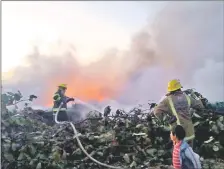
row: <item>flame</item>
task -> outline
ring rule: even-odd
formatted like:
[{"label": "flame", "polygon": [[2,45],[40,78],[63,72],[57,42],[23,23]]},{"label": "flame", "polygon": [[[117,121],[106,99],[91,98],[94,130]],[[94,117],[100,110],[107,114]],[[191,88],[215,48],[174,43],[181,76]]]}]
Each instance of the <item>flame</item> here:
[{"label": "flame", "polygon": [[100,102],[105,100],[109,98],[114,98],[119,95],[119,91],[121,90],[124,83],[124,80],[119,80],[119,81],[109,76],[102,75],[97,77],[97,79],[90,79],[86,77],[82,77],[81,75],[77,76],[79,75],[73,76],[75,75],[70,75],[65,79],[61,78],[62,79],[64,80],[62,81],[57,80],[61,79],[57,77],[52,77],[52,80],[47,81],[46,94],[46,98],[45,102],[47,106],[52,106],[53,102],[52,96],[57,90],[57,85],[61,83],[66,83],[68,88],[67,87],[66,96],[80,99],[86,102],[91,101],[98,101]]}]

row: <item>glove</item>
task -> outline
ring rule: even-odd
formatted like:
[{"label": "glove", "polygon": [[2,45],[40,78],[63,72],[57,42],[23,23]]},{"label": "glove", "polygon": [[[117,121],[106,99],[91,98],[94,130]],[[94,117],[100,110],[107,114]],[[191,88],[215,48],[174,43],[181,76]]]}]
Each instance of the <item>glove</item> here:
[{"label": "glove", "polygon": [[76,100],[73,98],[68,98],[66,102],[68,103],[68,102]]},{"label": "glove", "polygon": [[148,104],[150,105],[150,109],[151,109],[157,106],[157,104],[155,103],[150,103],[152,104]]},{"label": "glove", "polygon": [[176,122],[177,120],[178,119],[174,116],[172,116],[169,120],[169,124],[172,124]]}]

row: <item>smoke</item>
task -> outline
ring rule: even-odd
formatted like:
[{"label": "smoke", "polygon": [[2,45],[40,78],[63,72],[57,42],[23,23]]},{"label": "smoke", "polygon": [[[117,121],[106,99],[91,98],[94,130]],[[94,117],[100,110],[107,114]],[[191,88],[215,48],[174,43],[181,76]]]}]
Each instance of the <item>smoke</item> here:
[{"label": "smoke", "polygon": [[123,51],[116,49],[107,50],[101,59],[87,66],[79,64],[76,53],[72,50],[70,45],[59,55],[50,55],[42,54],[37,47],[32,54],[26,57],[26,66],[20,66],[14,69],[12,78],[2,83],[6,88],[19,89],[27,94],[34,93],[39,95],[38,104],[45,105],[51,105],[52,96],[56,89],[58,84],[63,83],[68,83],[68,89],[67,94],[88,102],[97,100],[103,102],[110,100],[116,100],[122,104],[134,104],[138,102],[145,102],[149,100],[156,100],[165,94],[167,82],[172,78],[176,78],[180,79],[184,87],[195,88],[201,92],[211,101],[224,100],[224,82],[223,39],[224,33],[223,2],[214,2],[169,2],[167,5],[156,18],[154,24],[147,26],[133,37],[129,50]]},{"label": "smoke", "polygon": [[[145,46],[150,43],[151,40],[149,35],[144,32],[141,32],[134,37],[129,51],[120,51],[116,49],[107,50],[102,58],[102,59],[87,66],[84,66],[79,63],[76,58],[78,57],[74,51],[67,49],[59,56],[42,54],[37,47],[35,49],[32,54],[25,58],[27,65],[16,67],[13,72],[13,78],[5,82],[5,86],[8,88],[19,88],[21,91],[37,93],[42,98],[38,100],[38,104],[50,105],[52,102],[52,96],[57,89],[57,85],[61,83],[68,83],[68,89],[67,94],[70,96],[76,97],[82,100],[90,102],[95,100],[100,101],[115,99],[120,95],[125,83],[131,76],[134,72],[150,65],[156,64],[155,60],[156,56],[152,47]],[[59,47],[62,43],[58,43]]]},{"label": "smoke", "polygon": [[166,85],[169,79],[176,78],[180,79],[184,87],[195,88],[211,101],[224,100],[224,51],[223,53],[224,39],[224,2],[170,2],[155,20],[152,33],[155,43],[157,47],[156,51],[160,60],[160,64],[156,66],[150,67],[138,73],[136,78],[130,80],[126,89],[125,95],[120,98],[120,100],[134,103],[137,98],[145,102],[149,98],[157,101],[161,95],[165,93]]}]

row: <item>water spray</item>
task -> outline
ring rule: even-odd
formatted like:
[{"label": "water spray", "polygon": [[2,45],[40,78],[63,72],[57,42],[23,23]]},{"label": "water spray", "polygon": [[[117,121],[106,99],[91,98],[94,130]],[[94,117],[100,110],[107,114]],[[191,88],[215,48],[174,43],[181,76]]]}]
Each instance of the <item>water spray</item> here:
[{"label": "water spray", "polygon": [[102,113],[101,110],[98,109],[90,104],[83,101],[79,99],[75,98],[75,100],[79,102],[80,103],[81,103],[87,107],[91,109],[95,110],[100,113]]}]

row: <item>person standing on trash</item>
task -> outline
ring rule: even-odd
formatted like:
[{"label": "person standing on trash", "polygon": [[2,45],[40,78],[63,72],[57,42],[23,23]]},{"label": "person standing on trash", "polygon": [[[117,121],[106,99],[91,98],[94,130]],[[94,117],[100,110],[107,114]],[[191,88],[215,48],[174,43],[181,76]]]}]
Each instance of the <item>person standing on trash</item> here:
[{"label": "person standing on trash", "polygon": [[172,80],[168,83],[168,93],[167,93],[165,98],[156,106],[154,110],[154,114],[158,119],[162,120],[167,113],[169,117],[173,117],[169,120],[170,127],[174,127],[175,125],[179,125],[183,126],[184,130],[186,131],[186,135],[185,139],[193,148],[193,140],[195,137],[194,127],[192,121],[190,112],[190,108],[193,108],[197,110],[204,108],[203,104],[200,100],[196,100],[188,95],[181,91],[182,85],[181,85],[179,80],[176,79]]},{"label": "person standing on trash", "polygon": [[[65,93],[67,89],[67,85],[65,84],[60,84],[58,87],[58,89],[56,93],[54,94],[53,99],[54,101],[53,112],[55,116],[55,113],[59,110],[57,119],[59,121],[68,121],[68,116],[66,111],[67,109],[67,103],[71,101],[74,101],[74,98],[70,98],[66,96],[65,97]],[[62,104],[61,108],[59,111],[60,104],[61,106],[61,102]]]}]

